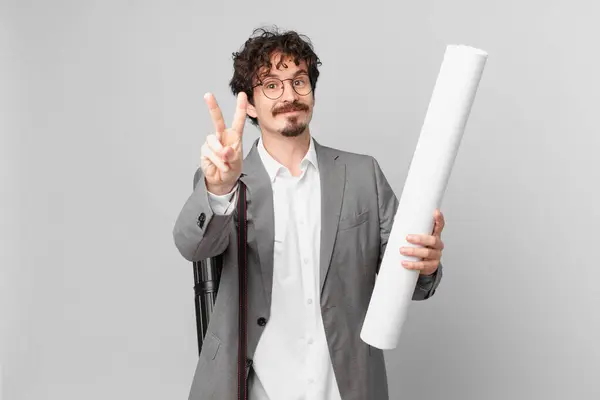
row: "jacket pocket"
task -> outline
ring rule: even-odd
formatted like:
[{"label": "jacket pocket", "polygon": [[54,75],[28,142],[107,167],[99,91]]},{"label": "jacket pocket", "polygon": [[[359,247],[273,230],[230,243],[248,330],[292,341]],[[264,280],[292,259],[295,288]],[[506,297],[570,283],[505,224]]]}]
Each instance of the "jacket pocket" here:
[{"label": "jacket pocket", "polygon": [[338,231],[350,229],[360,225],[364,223],[368,220],[369,215],[369,211],[367,210],[362,212],[356,216],[352,216],[344,218],[339,221],[338,227]]}]

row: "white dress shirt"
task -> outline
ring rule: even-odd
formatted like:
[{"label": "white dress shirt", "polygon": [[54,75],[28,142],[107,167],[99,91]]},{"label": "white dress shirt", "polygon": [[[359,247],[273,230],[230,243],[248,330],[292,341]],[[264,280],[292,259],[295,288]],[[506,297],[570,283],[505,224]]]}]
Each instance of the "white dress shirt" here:
[{"label": "white dress shirt", "polygon": [[[254,378],[249,381],[249,400],[341,400],[327,344],[320,307],[319,269],[321,219],[321,195],[318,165],[313,139],[311,137],[309,150],[300,163],[301,173],[298,177],[292,176],[289,170],[271,157],[260,139],[257,150],[272,183],[275,225],[274,240],[274,260],[272,298],[270,318],[259,341],[253,358]],[[209,201],[213,211],[218,214],[227,214],[233,211],[237,195],[237,186],[231,193],[219,197],[209,192]]]}]

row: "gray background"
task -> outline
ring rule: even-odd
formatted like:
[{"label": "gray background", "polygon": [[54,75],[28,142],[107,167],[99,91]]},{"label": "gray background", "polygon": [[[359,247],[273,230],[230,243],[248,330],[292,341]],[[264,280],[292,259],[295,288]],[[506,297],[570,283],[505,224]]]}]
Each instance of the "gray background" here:
[{"label": "gray background", "polygon": [[[446,45],[463,43],[486,50],[490,54],[442,206],[446,218],[444,262],[447,270],[440,290],[429,302],[413,303],[400,346],[386,355],[392,399],[563,399],[600,397],[600,312],[598,245],[600,161],[597,156],[600,143],[597,121],[600,88],[598,80],[599,3],[595,1],[426,1],[370,1],[366,2],[186,1],[4,1],[0,10],[0,105],[2,198],[0,299],[2,399],[186,399],[197,357],[191,266],[175,250],[171,234],[174,221],[189,193],[204,137],[212,128],[202,94],[214,91],[229,122],[235,105],[227,85],[232,73],[231,56],[258,25],[274,24],[308,34],[323,62],[312,131],[320,143],[376,156],[394,188],[400,195]],[[248,122],[245,139],[245,152],[259,133]]]}]

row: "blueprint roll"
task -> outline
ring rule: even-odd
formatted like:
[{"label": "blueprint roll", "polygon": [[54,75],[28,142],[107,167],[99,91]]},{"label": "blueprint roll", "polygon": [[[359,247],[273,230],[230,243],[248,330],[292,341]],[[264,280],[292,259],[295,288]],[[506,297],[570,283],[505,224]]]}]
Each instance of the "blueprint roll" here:
[{"label": "blueprint roll", "polygon": [[434,210],[440,207],[487,58],[485,51],[462,45],[448,45],[446,49],[418,141],[409,169],[375,285],[359,337],[366,343],[380,349],[393,349],[397,346],[420,271],[408,270],[401,265],[402,261],[419,261],[419,258],[401,255],[400,247],[422,247],[409,243],[405,238],[410,234],[431,234],[434,226]]}]

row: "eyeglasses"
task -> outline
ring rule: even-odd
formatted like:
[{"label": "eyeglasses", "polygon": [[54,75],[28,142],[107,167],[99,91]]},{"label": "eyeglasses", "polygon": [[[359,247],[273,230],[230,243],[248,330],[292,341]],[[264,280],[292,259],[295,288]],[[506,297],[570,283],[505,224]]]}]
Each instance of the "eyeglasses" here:
[{"label": "eyeglasses", "polygon": [[282,96],[284,92],[284,81],[292,81],[292,88],[298,95],[305,96],[309,94],[312,90],[309,75],[303,74],[296,77],[282,80],[277,78],[270,77],[252,87],[253,89],[258,86],[262,86],[262,90],[265,96],[271,100],[275,100]]}]

